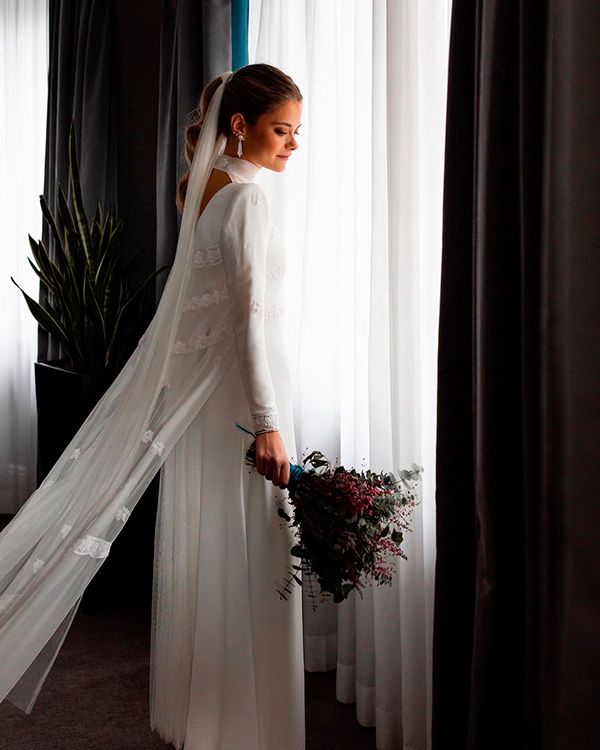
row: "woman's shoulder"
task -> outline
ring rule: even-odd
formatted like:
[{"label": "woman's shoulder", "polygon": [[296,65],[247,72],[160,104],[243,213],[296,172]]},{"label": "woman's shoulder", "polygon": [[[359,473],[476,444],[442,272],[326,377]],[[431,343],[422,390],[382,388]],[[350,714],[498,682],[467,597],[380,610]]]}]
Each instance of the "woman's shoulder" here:
[{"label": "woman's shoulder", "polygon": [[268,215],[268,204],[266,194],[262,186],[252,182],[247,183],[232,183],[228,185],[223,195],[225,216],[230,216],[242,213],[262,214],[263,213]]}]

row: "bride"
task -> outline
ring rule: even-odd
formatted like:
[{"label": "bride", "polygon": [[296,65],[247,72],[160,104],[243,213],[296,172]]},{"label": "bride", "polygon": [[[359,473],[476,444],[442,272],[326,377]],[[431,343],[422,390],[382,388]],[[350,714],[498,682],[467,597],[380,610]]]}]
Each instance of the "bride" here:
[{"label": "bride", "polygon": [[[289,563],[290,529],[279,526],[276,504],[288,505],[283,493],[289,479],[289,463],[295,452],[291,391],[283,325],[285,254],[275,226],[271,224],[265,193],[254,181],[261,167],[281,173],[296,147],[303,99],[294,81],[275,67],[257,63],[219,77],[204,87],[196,121],[187,129],[186,149],[190,170],[179,185],[177,201],[183,212],[175,262],[156,313],[135,352],[36,492],[0,535],[0,695],[29,713],[71,624],[82,595],[154,474],[162,467],[155,539],[153,610],[151,639],[150,724],[164,740],[186,750],[302,750],[305,746],[301,599],[298,593],[285,602],[276,593],[277,582]],[[244,461],[249,439],[235,424],[250,426],[256,434],[257,474]]]}]

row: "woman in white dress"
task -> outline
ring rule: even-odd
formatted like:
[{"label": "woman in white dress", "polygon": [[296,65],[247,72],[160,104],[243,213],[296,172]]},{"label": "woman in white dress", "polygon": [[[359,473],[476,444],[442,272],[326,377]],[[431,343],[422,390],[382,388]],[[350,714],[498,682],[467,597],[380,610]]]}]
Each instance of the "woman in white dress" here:
[{"label": "woman in white dress", "polygon": [[[192,165],[178,193],[183,212],[176,257],[156,313],[135,352],[42,483],[0,535],[0,697],[30,712],[63,642],[85,590],[154,474],[163,466],[155,542],[155,572],[152,625],[150,723],[163,739],[187,750],[303,750],[305,746],[301,599],[298,592],[283,602],[275,591],[290,562],[291,531],[277,521],[276,502],[288,503],[283,492],[289,478],[289,462],[296,452],[283,320],[284,249],[270,220],[265,193],[253,181],[260,168],[281,172],[295,148],[303,98],[294,82],[277,68],[253,64],[215,79],[202,92],[198,121],[188,130],[187,151]],[[235,427],[236,422],[256,432],[258,472],[249,470],[244,459],[250,438]]]},{"label": "woman in white dress", "polygon": [[[282,173],[296,145],[301,112],[300,93],[287,76],[269,66],[251,65],[237,71],[226,85],[218,123],[229,140],[223,154],[217,158],[201,204],[194,245],[199,272],[211,278],[212,293],[189,301],[190,315],[202,314],[202,304],[229,304],[234,312],[237,354],[205,405],[167,458],[161,477],[155,575],[151,693],[151,725],[168,741],[187,750],[299,750],[304,747],[303,673],[300,596],[283,601],[276,594],[276,585],[289,564],[290,539],[277,522],[276,501],[289,480],[289,463],[295,452],[289,372],[285,354],[283,306],[284,249],[270,220],[264,191],[252,181],[261,167]],[[257,475],[244,465],[248,436],[234,427],[237,422],[256,431]],[[208,84],[201,98],[200,119],[221,80]],[[199,123],[188,129],[187,150],[191,162]],[[178,197],[183,204],[185,177]]]}]

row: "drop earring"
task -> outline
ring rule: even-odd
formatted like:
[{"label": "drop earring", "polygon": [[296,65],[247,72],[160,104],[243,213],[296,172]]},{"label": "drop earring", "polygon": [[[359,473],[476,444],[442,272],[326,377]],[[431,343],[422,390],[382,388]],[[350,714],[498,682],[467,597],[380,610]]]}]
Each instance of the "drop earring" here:
[{"label": "drop earring", "polygon": [[237,136],[238,140],[237,151],[237,156],[238,158],[242,158],[242,153],[243,153],[242,149],[242,145],[243,137],[241,133],[238,133]]}]

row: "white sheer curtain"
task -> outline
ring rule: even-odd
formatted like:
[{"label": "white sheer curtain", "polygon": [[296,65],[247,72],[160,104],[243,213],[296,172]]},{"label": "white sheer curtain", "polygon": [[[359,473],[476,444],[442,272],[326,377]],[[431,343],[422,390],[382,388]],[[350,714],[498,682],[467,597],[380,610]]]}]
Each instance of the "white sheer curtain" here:
[{"label": "white sheer curtain", "polygon": [[394,586],[371,589],[337,607],[321,607],[316,614],[305,605],[305,662],[310,672],[337,668],[337,699],[357,703],[357,718],[363,725],[376,726],[378,750],[428,749],[431,706],[431,663],[435,545],[435,422],[437,327],[441,257],[442,196],[447,68],[451,0],[345,0],[290,2],[252,0],[250,6],[249,61],[268,62],[284,69],[299,83],[305,98],[299,147],[283,177],[261,173],[259,180],[270,191],[272,209],[288,247],[289,348],[297,379],[295,421],[300,455],[317,448],[342,464],[392,470],[418,462],[425,468],[413,533],[405,543],[409,561],[400,561]]},{"label": "white sheer curtain", "polygon": [[32,362],[36,360],[37,326],[20,293],[10,280],[11,276],[37,300],[39,285],[26,259],[30,253],[28,233],[36,240],[41,237],[42,222],[39,195],[43,192],[47,94],[48,42],[47,0],[2,0],[0,8],[0,234],[2,245],[0,262],[0,513],[15,513],[35,488],[36,436],[36,412]]}]

